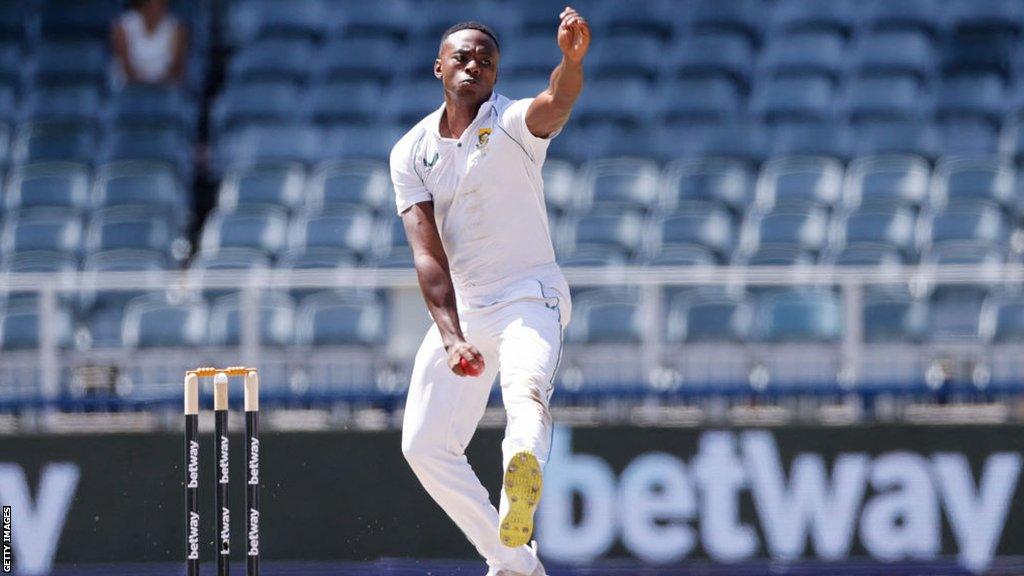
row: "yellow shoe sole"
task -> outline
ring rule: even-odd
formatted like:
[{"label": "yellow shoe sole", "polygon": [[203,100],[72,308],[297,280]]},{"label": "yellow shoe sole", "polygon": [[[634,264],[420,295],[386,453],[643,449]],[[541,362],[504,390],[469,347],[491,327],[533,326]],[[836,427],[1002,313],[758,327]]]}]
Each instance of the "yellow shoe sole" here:
[{"label": "yellow shoe sole", "polygon": [[534,525],[534,513],[539,503],[542,491],[542,476],[539,463],[534,455],[528,451],[522,451],[513,456],[505,472],[503,482],[509,506],[507,513],[500,523],[500,536],[503,544],[509,547],[517,547],[527,544],[532,536]]}]

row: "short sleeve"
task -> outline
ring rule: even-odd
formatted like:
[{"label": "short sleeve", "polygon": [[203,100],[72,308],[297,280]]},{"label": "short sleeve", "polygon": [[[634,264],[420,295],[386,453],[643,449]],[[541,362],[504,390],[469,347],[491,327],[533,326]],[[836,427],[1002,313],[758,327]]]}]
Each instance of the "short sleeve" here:
[{"label": "short sleeve", "polygon": [[415,169],[415,145],[418,140],[404,137],[393,147],[390,157],[390,173],[396,200],[397,213],[400,215],[415,204],[432,200],[432,195],[427,189],[421,177]]},{"label": "short sleeve", "polygon": [[538,162],[543,160],[550,141],[560,133],[561,129],[552,134],[547,138],[541,138],[532,134],[526,124],[526,113],[535,98],[527,98],[513,101],[505,110],[502,116],[502,124],[514,139],[518,141],[527,151],[533,160]]}]

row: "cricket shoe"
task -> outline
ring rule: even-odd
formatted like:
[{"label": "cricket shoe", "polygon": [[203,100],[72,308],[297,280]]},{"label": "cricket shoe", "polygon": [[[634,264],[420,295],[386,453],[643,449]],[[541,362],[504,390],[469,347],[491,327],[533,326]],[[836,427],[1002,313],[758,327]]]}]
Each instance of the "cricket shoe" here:
[{"label": "cricket shoe", "polygon": [[530,451],[520,451],[512,457],[504,474],[503,483],[509,509],[501,520],[499,528],[502,543],[506,546],[515,548],[527,544],[532,536],[534,525],[534,515],[542,494],[542,477],[540,463]]}]

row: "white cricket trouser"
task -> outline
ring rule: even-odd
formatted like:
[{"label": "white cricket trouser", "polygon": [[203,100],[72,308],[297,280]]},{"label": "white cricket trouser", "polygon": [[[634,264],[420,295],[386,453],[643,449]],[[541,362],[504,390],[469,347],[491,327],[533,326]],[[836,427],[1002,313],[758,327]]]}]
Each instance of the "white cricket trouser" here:
[{"label": "white cricket trouser", "polygon": [[[499,539],[499,513],[491,503],[487,491],[473,472],[464,453],[484,412],[495,376],[499,375],[503,403],[507,414],[507,423],[502,448],[504,469],[513,455],[522,450],[531,450],[543,467],[550,451],[552,421],[548,407],[561,350],[561,336],[571,311],[564,280],[557,288],[537,281],[536,297],[521,297],[507,302],[460,312],[460,319],[467,342],[478,347],[485,360],[485,370],[479,377],[460,377],[451,372],[436,324],[429,330],[416,356],[403,422],[402,450],[411,467],[427,491],[458,526],[485,559],[492,573],[502,569],[528,574],[536,568],[537,560],[528,546],[508,548]],[[503,488],[501,498],[501,513],[505,513],[507,504]]]}]

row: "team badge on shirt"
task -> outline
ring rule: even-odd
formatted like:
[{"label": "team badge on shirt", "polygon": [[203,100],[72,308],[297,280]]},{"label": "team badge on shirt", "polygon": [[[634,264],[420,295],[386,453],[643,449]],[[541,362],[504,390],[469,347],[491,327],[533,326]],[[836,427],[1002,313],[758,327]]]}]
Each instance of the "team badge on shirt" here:
[{"label": "team badge on shirt", "polygon": [[483,149],[488,144],[489,140],[489,136],[492,132],[492,129],[488,128],[480,128],[478,131],[478,142],[475,149],[479,150]]}]

